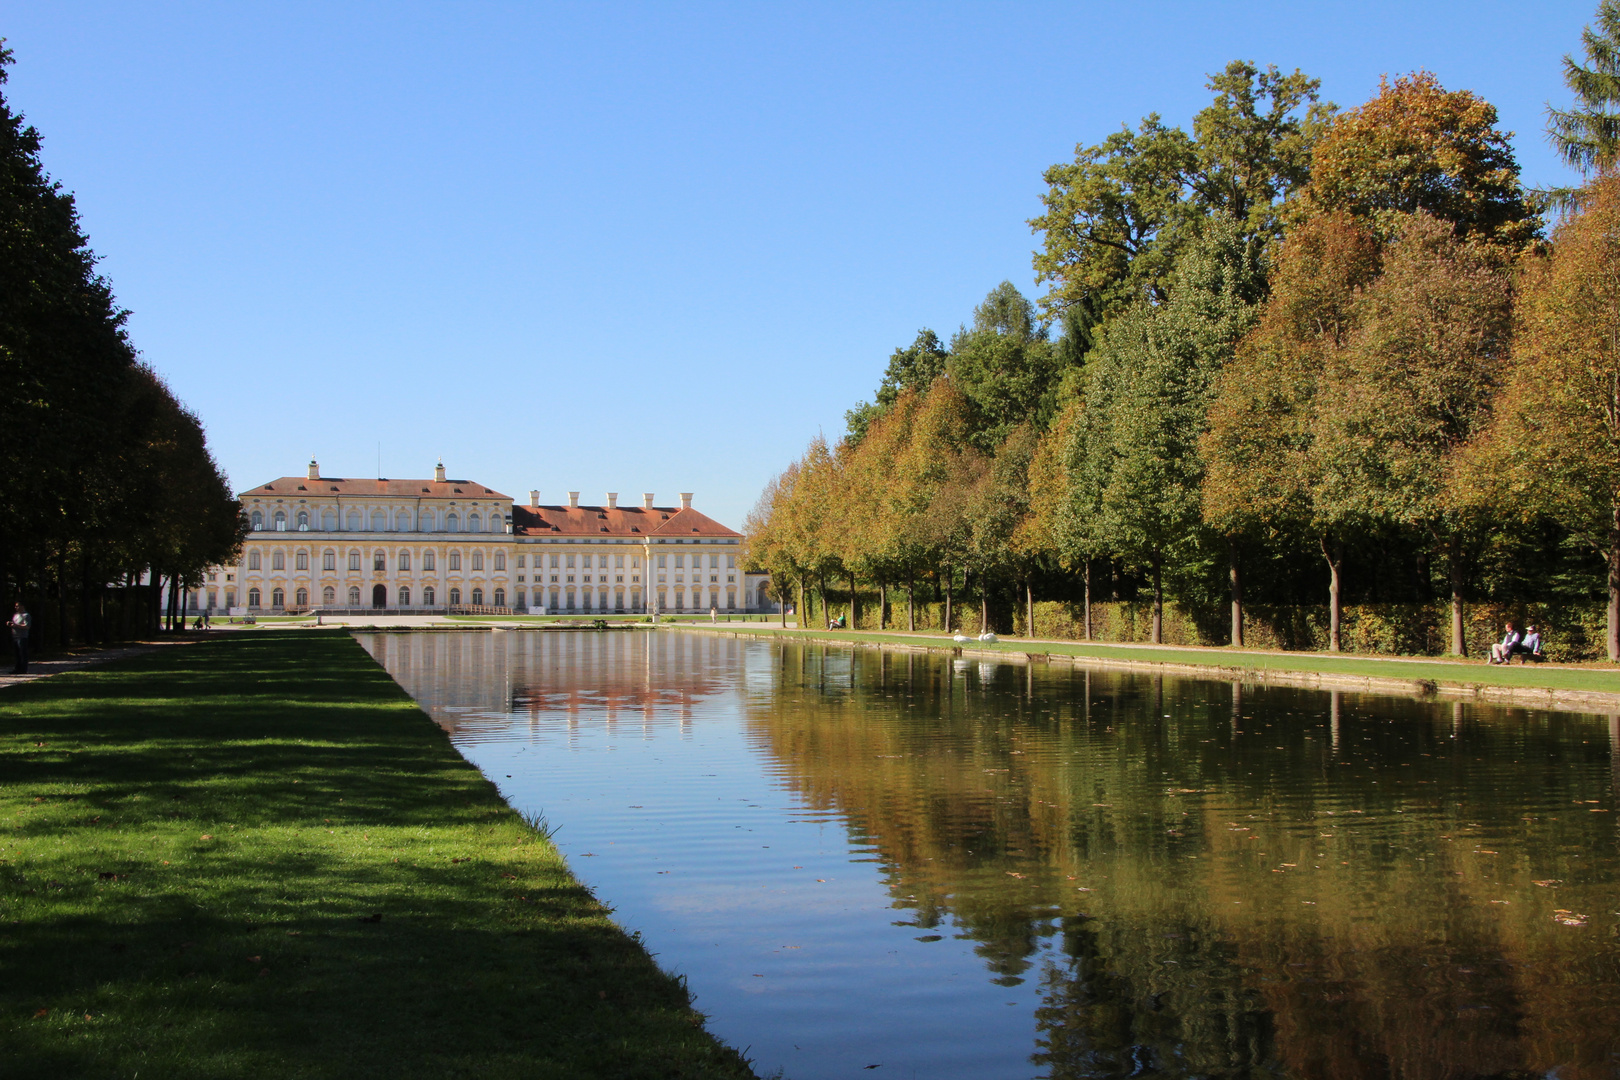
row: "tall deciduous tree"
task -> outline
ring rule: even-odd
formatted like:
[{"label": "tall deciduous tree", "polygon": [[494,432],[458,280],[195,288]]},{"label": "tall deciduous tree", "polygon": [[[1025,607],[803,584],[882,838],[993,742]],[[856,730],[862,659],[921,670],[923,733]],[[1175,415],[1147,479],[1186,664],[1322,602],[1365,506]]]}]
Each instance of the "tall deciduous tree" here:
[{"label": "tall deciduous tree", "polygon": [[1522,292],[1521,321],[1509,386],[1491,432],[1478,449],[1493,473],[1509,482],[1503,505],[1540,513],[1560,523],[1606,560],[1608,600],[1607,650],[1610,660],[1620,660],[1620,179],[1597,180],[1582,198],[1580,208],[1556,232],[1551,256],[1528,273]]}]

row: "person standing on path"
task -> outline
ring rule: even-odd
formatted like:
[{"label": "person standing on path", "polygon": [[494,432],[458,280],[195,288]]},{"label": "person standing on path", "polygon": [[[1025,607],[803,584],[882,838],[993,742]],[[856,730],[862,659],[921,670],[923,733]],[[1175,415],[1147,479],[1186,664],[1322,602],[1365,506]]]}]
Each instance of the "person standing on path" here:
[{"label": "person standing on path", "polygon": [[31,618],[23,604],[19,601],[15,605],[14,613],[9,622],[16,654],[16,662],[13,674],[27,674],[28,642],[31,625]]}]

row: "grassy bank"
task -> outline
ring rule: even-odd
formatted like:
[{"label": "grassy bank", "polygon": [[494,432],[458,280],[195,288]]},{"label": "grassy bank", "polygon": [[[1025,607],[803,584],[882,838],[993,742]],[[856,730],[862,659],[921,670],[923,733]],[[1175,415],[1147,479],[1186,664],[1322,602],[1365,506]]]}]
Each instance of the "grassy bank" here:
[{"label": "grassy bank", "polygon": [[[1301,653],[1280,653],[1238,649],[1018,640],[1014,639],[963,646],[977,652],[1034,653],[1158,664],[1204,666],[1213,668],[1312,673],[1464,685],[1495,686],[1620,695],[1620,670],[1612,666],[1492,665],[1465,659],[1411,659]],[[953,648],[952,638],[939,634],[854,631],[802,631],[772,627],[747,627],[746,632],[809,640]]]},{"label": "grassy bank", "polygon": [[0,692],[0,797],[5,823],[0,850],[0,1076],[21,1077],[750,1077],[740,1056],[709,1037],[679,982],[666,975],[569,873],[553,846],[531,829],[347,634],[306,632],[232,635]]}]

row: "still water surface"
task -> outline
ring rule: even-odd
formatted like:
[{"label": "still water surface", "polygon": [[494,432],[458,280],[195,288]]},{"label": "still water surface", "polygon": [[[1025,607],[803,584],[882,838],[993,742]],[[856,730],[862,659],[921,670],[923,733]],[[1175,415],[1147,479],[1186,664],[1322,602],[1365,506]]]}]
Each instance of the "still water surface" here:
[{"label": "still water surface", "polygon": [[1255,1077],[1620,1077],[1620,718],[1480,707],[1117,673],[667,632],[358,635],[519,810],[544,812],[575,873],[691,987],[714,1032],[788,1078]]}]

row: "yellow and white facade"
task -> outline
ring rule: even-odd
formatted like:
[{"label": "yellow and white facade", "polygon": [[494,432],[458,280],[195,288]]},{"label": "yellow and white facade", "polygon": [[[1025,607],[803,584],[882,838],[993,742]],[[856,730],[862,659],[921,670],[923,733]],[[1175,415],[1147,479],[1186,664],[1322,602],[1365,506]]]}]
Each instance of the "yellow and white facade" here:
[{"label": "yellow and white facade", "polygon": [[454,607],[583,614],[697,611],[739,612],[756,609],[759,588],[743,573],[741,536],[692,509],[690,493],[683,493],[678,507],[656,505],[648,493],[641,506],[619,507],[615,492],[600,506],[581,506],[578,492],[570,492],[568,504],[542,505],[535,490],[525,506],[480,483],[448,478],[441,463],[432,480],[325,478],[312,460],[304,477],[281,477],[239,495],[251,527],[237,566],[210,568],[201,587],[188,598],[188,608],[245,614],[318,609],[442,613]]}]

